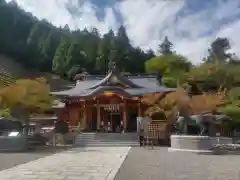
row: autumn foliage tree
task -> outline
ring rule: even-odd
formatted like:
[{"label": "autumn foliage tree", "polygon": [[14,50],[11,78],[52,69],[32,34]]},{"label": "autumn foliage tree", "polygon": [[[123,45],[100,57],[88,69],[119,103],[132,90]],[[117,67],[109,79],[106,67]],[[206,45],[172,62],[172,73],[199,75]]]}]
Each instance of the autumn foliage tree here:
[{"label": "autumn foliage tree", "polygon": [[[174,123],[176,119],[176,115],[177,117],[176,111],[179,111],[181,116],[187,116],[195,114],[200,114],[204,112],[211,112],[215,110],[221,105],[225,104],[225,97],[224,93],[204,93],[206,94],[188,96],[187,92],[182,88],[177,88],[175,92],[169,93],[163,98],[157,100],[151,97],[145,98],[145,101],[151,106],[146,110],[145,114],[163,114],[167,117],[172,117],[166,120],[170,123]],[[174,113],[174,117],[170,116]],[[171,118],[175,118],[175,119],[171,119]],[[163,119],[158,119],[161,120]]]},{"label": "autumn foliage tree", "polygon": [[3,88],[0,90],[1,104],[1,109],[8,109],[13,116],[20,118],[26,118],[34,114],[41,114],[51,109],[52,104],[53,100],[51,96],[49,95],[50,91],[49,85],[47,84],[45,79],[43,78],[38,78],[34,80],[26,79],[22,79],[18,80],[13,84]]}]

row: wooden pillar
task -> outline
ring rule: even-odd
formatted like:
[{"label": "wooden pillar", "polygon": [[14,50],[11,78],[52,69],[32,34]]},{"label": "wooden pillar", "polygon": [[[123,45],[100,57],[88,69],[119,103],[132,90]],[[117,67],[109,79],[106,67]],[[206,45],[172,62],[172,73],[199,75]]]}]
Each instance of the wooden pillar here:
[{"label": "wooden pillar", "polygon": [[127,111],[126,104],[126,100],[124,100],[123,109],[123,127],[125,131],[127,128]]},{"label": "wooden pillar", "polygon": [[87,110],[87,121],[88,127],[91,131],[92,129],[92,107],[87,107],[86,112]]},{"label": "wooden pillar", "polygon": [[99,100],[97,100],[97,108],[96,106],[97,110],[97,130],[99,131],[100,130],[101,116],[100,108],[99,104]]},{"label": "wooden pillar", "polygon": [[141,110],[141,102],[139,100],[138,105],[138,117],[140,117],[142,115]]},{"label": "wooden pillar", "polygon": [[84,103],[82,111],[83,112],[82,116],[82,120],[81,123],[82,123],[81,127],[84,129],[88,128],[86,126],[87,122],[86,124],[87,119],[87,115],[86,106]]},{"label": "wooden pillar", "polygon": [[[222,121],[220,124],[220,136],[224,136],[225,134],[224,135],[225,132],[224,131]],[[228,135],[229,135],[229,134],[228,133]]]}]

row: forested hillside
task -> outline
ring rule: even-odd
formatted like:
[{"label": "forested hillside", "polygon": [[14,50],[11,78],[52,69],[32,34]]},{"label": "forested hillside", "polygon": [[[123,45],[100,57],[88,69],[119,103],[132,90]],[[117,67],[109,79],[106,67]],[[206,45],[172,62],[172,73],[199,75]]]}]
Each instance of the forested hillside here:
[{"label": "forested hillside", "polygon": [[114,34],[112,30],[102,36],[101,37],[97,29],[87,30],[87,29],[71,31],[67,25],[62,28],[57,28],[55,27],[45,20],[40,21],[31,14],[26,12],[18,7],[16,3],[12,2],[6,4],[4,0],[0,0],[0,53],[9,56],[28,68],[34,68],[38,70],[52,72],[71,78],[76,72],[83,68],[90,73],[105,73],[107,69],[107,62],[114,59],[121,71],[134,73],[144,71],[144,62],[150,58],[154,57],[154,53],[150,50],[146,53],[139,48],[135,48],[131,46],[124,27],[122,25],[119,29],[118,32]]}]

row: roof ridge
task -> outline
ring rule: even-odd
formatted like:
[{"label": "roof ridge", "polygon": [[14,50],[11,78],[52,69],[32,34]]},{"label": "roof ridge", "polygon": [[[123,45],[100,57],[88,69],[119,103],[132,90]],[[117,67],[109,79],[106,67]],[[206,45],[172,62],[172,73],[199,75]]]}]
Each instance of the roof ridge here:
[{"label": "roof ridge", "polygon": [[104,78],[99,82],[91,87],[90,89],[92,89],[96,88],[100,86],[107,85],[108,83],[112,84],[111,83],[115,84],[114,83],[112,79],[114,77],[117,79],[115,80],[120,82],[118,83],[125,85],[123,86],[129,87],[127,86],[134,88],[140,88],[142,87],[138,85],[133,82],[127,77],[123,75],[115,68],[114,68],[104,77],[106,78]]}]

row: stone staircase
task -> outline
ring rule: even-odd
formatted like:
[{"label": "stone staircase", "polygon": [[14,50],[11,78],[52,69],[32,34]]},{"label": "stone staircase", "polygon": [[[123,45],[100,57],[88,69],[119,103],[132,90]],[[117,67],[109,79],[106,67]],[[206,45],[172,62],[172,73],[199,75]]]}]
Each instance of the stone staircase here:
[{"label": "stone staircase", "polygon": [[138,137],[137,133],[123,133],[125,134],[117,133],[82,133],[77,136],[76,137],[75,142],[75,146],[94,147],[99,147],[103,146],[105,147],[107,146],[112,147],[121,146],[126,147],[130,146],[133,147],[137,147],[139,146]]}]

